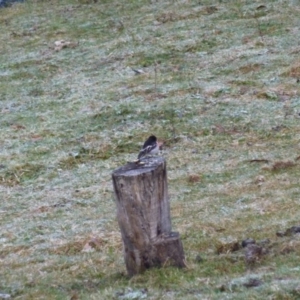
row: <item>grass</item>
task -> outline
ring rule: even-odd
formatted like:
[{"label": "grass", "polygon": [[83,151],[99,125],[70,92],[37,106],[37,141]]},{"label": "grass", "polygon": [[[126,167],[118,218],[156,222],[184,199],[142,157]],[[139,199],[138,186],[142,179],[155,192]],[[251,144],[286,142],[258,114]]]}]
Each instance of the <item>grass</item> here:
[{"label": "grass", "polygon": [[[8,294],[15,299],[187,299],[299,299],[299,235],[279,236],[275,234],[299,223],[299,103],[299,10],[295,2],[269,1],[265,6],[252,1],[178,1],[174,2],[54,0],[50,2],[30,0],[0,10],[0,127],[0,227],[0,294]],[[112,170],[135,158],[143,140],[153,133],[165,142],[164,154],[167,160],[173,229],[180,232],[188,265],[186,270],[171,268],[153,269],[132,278],[127,278],[122,253],[122,242],[115,215],[115,207],[111,178]],[[239,247],[241,241],[249,237],[261,241],[268,239],[267,253],[250,268],[245,262],[244,250]],[[136,75],[132,68],[144,70],[144,74]]]}]

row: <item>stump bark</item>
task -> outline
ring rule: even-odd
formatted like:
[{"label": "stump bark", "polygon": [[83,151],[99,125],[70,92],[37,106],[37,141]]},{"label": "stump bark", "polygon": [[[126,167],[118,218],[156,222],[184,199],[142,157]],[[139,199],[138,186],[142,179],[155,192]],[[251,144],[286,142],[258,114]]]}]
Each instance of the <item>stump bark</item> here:
[{"label": "stump bark", "polygon": [[170,209],[168,195],[166,161],[161,157],[143,159],[142,164],[134,163],[130,163],[115,170],[112,175],[117,208],[117,217],[122,237],[124,249],[124,257],[128,275],[131,276],[142,272],[151,267],[159,267],[167,265],[171,265],[179,267],[185,267],[185,260],[184,253],[179,233],[171,231]]}]

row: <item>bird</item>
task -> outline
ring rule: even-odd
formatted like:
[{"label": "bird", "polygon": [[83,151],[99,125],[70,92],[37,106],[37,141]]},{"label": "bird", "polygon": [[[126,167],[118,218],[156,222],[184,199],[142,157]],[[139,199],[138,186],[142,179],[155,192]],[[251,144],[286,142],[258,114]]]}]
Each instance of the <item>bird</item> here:
[{"label": "bird", "polygon": [[145,142],[138,155],[138,160],[149,155],[156,154],[159,152],[159,144],[158,144],[156,136],[152,135],[145,141]]}]

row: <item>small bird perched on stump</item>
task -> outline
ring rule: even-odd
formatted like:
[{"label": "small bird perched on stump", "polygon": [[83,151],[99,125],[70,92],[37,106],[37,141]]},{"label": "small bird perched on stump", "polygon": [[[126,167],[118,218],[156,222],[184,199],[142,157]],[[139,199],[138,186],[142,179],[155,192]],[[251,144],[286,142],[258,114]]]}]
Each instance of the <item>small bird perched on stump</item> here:
[{"label": "small bird perched on stump", "polygon": [[159,152],[159,144],[158,144],[156,136],[152,135],[146,140],[146,141],[143,146],[139,153],[138,158],[138,160],[149,155],[156,154]]}]

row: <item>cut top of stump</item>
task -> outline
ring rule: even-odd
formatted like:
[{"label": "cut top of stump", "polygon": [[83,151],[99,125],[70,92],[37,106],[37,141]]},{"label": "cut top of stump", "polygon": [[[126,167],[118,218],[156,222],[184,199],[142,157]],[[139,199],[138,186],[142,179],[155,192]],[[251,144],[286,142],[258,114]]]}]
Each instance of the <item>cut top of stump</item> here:
[{"label": "cut top of stump", "polygon": [[137,162],[129,162],[125,165],[113,171],[113,175],[116,176],[125,176],[127,177],[132,176],[136,176],[145,173],[151,172],[151,171],[156,169],[159,165],[164,165],[166,162],[164,158],[159,156],[157,157],[145,158]]}]

